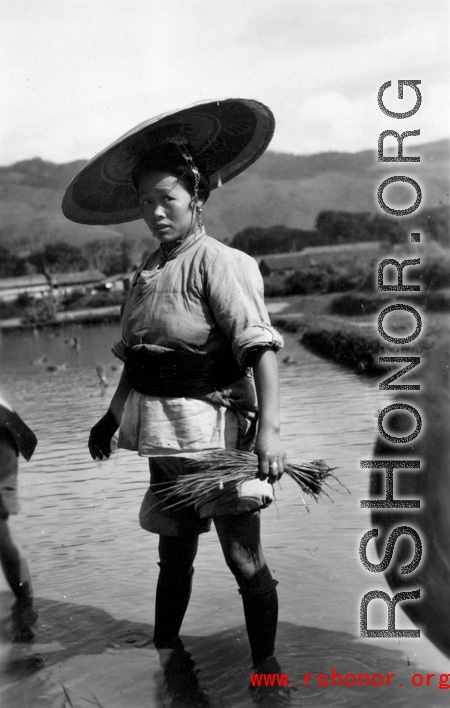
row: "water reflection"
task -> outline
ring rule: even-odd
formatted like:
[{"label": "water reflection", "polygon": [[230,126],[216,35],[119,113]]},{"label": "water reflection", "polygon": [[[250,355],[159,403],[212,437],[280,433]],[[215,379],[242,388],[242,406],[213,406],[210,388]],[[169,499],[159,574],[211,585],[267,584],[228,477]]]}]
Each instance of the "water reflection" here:
[{"label": "water reflection", "polygon": [[[167,657],[160,657],[151,644],[152,626],[143,623],[117,619],[99,607],[38,598],[36,604],[40,614],[38,638],[34,646],[14,646],[10,650],[3,667],[3,705],[7,708],[14,705],[61,706],[65,687],[76,707],[91,704],[96,696],[102,705],[122,706],[126,708],[207,705],[212,707],[231,706],[238,708],[253,705],[252,696],[248,688],[250,670],[244,626],[216,631],[206,636],[187,635],[184,640],[185,647]],[[362,701],[368,706],[388,705],[402,707],[425,704],[411,681],[411,668],[402,652],[364,644],[347,633],[281,622],[279,636],[279,660],[292,688],[289,706],[342,706],[360,708]],[[439,690],[437,680],[426,691],[426,705],[445,706],[445,691]],[[77,666],[77,679],[67,688],[62,668],[71,664]],[[14,703],[18,696],[17,677],[20,677],[21,703]]]},{"label": "water reflection", "polygon": [[[33,577],[40,613],[34,646],[9,647],[4,708],[62,706],[61,683],[69,691],[75,706],[83,707],[95,694],[105,708],[141,708],[171,705],[175,692],[170,695],[158,655],[149,642],[157,571],[157,538],[140,530],[136,516],[149,478],[146,460],[121,450],[106,464],[92,462],[87,451],[88,430],[105,409],[121,371],[109,351],[119,332],[115,324],[40,332],[5,332],[0,347],[0,362],[8,396],[40,439],[34,458],[19,471],[22,513],[11,521],[12,531],[27,555]],[[410,685],[411,667],[406,667],[404,655],[355,640],[359,632],[359,603],[364,593],[374,588],[374,579],[360,564],[358,552],[359,539],[371,526],[368,512],[359,508],[359,500],[367,496],[368,476],[359,466],[359,459],[370,459],[378,411],[384,404],[375,384],[301,349],[294,336],[287,339],[286,362],[280,361],[283,436],[289,459],[322,458],[334,467],[351,494],[337,490],[320,503],[310,502],[306,511],[293,481],[285,478],[276,490],[277,501],[263,514],[263,540],[269,565],[279,584],[281,621],[277,644],[280,663],[299,689],[291,697],[291,705],[360,706],[362,697],[367,706],[443,705],[442,691],[430,687],[425,696]],[[235,582],[224,563],[215,532],[203,536],[197,560],[193,595],[183,629],[183,640],[193,662],[192,672],[213,707],[253,706],[247,687],[250,661],[241,605]],[[330,688],[303,685],[303,673],[329,672],[333,666],[342,673],[396,673],[405,678],[403,687]],[[67,344],[77,336],[79,347]],[[106,382],[99,380],[99,365]],[[7,606],[9,594],[1,595]]]}]

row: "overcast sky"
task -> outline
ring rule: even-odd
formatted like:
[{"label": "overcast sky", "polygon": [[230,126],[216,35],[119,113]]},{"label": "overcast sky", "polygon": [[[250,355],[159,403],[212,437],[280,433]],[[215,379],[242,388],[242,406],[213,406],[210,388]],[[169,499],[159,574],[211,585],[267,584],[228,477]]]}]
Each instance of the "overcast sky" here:
[{"label": "overcast sky", "polygon": [[[57,163],[89,158],[139,122],[158,114],[209,98],[238,97],[255,98],[267,104],[275,114],[277,126],[271,149],[304,154],[328,150],[353,151],[376,147],[378,134],[384,129],[421,130],[421,143],[449,136],[449,0],[269,0],[2,0],[0,7],[0,70],[1,120],[0,165],[38,156]],[[378,87],[389,79],[396,85],[397,79],[422,80],[423,105],[414,117],[400,121],[383,116],[376,103]]]}]

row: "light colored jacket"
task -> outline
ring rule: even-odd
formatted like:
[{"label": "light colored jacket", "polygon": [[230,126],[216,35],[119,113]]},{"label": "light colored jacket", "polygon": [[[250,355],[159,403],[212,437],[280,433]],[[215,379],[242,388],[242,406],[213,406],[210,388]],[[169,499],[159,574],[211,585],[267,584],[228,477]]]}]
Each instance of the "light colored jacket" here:
[{"label": "light colored jacket", "polygon": [[[254,259],[207,236],[203,229],[189,236],[165,261],[162,249],[155,251],[138,270],[122,309],[122,340],[114,345],[113,353],[125,362],[130,348],[144,344],[157,348],[214,354],[230,347],[238,363],[245,366],[247,355],[256,348],[267,345],[277,350],[283,346],[282,336],[271,326],[264,302],[262,277]],[[213,402],[189,398],[159,398],[132,391],[126,403],[119,435],[119,446],[138,451],[142,455],[184,454],[225,447],[225,409]]]},{"label": "light colored jacket", "polygon": [[273,329],[264,303],[262,278],[255,260],[243,252],[233,249],[210,237],[203,230],[192,234],[165,262],[160,248],[154,252],[139,270],[128,293],[122,312],[122,341],[116,345],[113,351],[119,358],[126,359],[126,348],[141,344],[149,344],[171,349],[213,354],[230,345],[237,362],[245,365],[245,357],[252,348],[267,345],[279,350],[283,343],[280,334]]}]

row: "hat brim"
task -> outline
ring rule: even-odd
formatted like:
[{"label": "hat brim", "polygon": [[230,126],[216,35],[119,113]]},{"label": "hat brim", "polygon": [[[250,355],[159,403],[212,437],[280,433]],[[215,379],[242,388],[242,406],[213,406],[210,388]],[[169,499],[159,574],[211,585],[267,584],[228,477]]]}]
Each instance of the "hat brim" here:
[{"label": "hat brim", "polygon": [[137,126],[92,158],[70,183],[63,198],[62,211],[67,218],[77,223],[106,225],[126,222],[141,218],[138,195],[131,180],[132,172],[144,155],[159,146],[179,140],[189,144],[195,161],[196,156],[201,162],[202,170],[213,189],[230,180],[250,166],[266,149],[273,135],[275,122],[272,112],[263,103],[248,99],[222,99],[196,103],[183,109],[155,117]]}]

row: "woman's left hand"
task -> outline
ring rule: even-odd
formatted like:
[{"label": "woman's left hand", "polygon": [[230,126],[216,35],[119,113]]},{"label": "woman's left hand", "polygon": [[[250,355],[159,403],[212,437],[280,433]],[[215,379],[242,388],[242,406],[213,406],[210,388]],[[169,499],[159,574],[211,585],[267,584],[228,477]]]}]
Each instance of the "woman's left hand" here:
[{"label": "woman's left hand", "polygon": [[275,352],[269,347],[263,347],[254,354],[253,368],[258,402],[258,431],[255,443],[255,451],[259,460],[259,474],[261,479],[267,479],[272,484],[282,476],[286,465],[286,455],[282,447],[279,437],[279,429],[278,378]]},{"label": "woman's left hand", "polygon": [[280,479],[284,472],[286,465],[286,454],[282,446],[277,432],[261,429],[256,438],[254,452],[258,456],[259,464],[259,474],[262,479],[268,478],[268,481],[273,484]]}]

